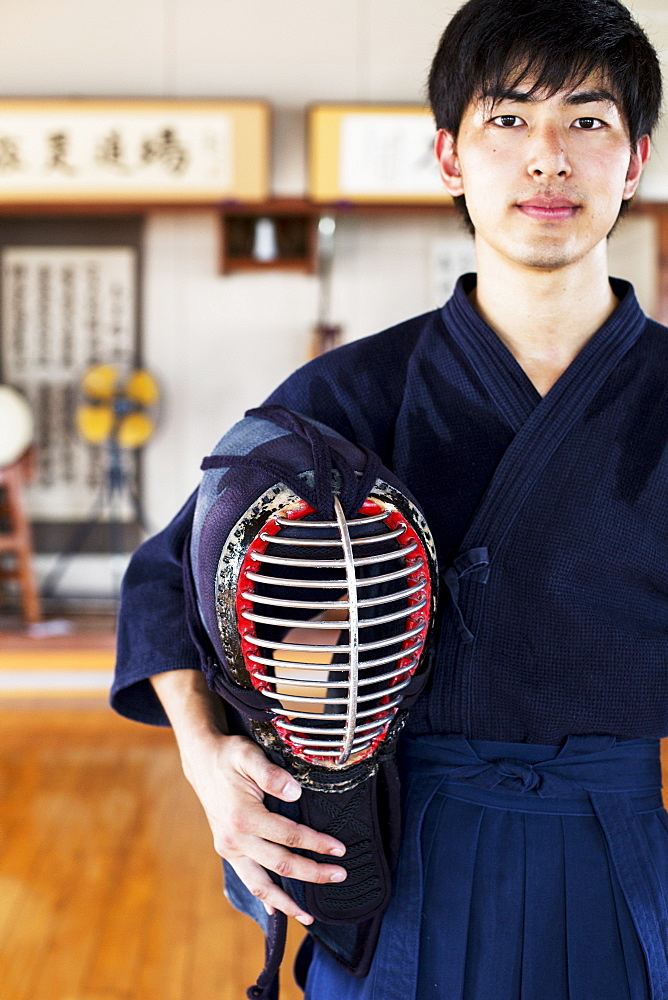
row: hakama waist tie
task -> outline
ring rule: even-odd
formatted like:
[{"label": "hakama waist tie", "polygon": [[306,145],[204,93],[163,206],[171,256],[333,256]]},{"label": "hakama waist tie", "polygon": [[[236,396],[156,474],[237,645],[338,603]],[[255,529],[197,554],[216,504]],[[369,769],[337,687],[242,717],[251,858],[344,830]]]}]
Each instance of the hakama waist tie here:
[{"label": "hakama waist tie", "polygon": [[[540,746],[467,740],[462,736],[447,737],[434,736],[402,739],[401,759],[405,776],[406,815],[403,845],[395,880],[396,889],[384,922],[385,926],[374,961],[375,982],[382,985],[383,1000],[412,1000],[416,995],[419,972],[421,923],[423,912],[423,822],[438,791],[490,805],[490,791],[499,808],[527,810],[592,813],[598,818],[613,871],[618,881],[643,950],[652,1000],[668,1000],[668,909],[664,887],[654,862],[640,817],[641,812],[661,808],[661,770],[657,740],[618,740],[612,737],[584,736],[569,737],[560,750],[553,747],[542,748],[549,759],[537,759]],[[447,909],[446,897],[438,904]]]}]

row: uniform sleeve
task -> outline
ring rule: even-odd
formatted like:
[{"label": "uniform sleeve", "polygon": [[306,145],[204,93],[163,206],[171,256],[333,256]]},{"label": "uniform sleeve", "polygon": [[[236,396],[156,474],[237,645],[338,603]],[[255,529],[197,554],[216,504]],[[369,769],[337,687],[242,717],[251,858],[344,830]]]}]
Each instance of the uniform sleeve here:
[{"label": "uniform sleeve", "polygon": [[122,715],[143,722],[158,725],[169,725],[168,720],[148,679],[153,675],[175,669],[200,669],[199,657],[190,637],[186,620],[182,568],[185,546],[190,533],[197,495],[193,493],[177,515],[163,531],[144,542],[133,555],[123,580],[118,621],[116,671],[111,693],[111,706]]}]

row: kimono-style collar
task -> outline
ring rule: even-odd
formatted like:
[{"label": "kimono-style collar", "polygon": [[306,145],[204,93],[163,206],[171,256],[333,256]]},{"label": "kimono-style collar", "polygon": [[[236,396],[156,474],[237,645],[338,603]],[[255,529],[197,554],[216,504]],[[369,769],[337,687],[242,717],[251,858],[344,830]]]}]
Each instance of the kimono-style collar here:
[{"label": "kimono-style collar", "polygon": [[[541,395],[501,339],[473,308],[468,295],[475,286],[476,275],[471,273],[460,277],[452,296],[442,308],[441,315],[450,335],[466,355],[511,426],[517,430],[541,401]],[[610,317],[585,345],[557,382],[548,395],[568,376],[567,381],[583,376],[612,352],[621,356],[630,348],[643,330],[647,319],[639,305],[632,286],[628,282],[618,279],[609,279],[614,292],[620,303]]]}]

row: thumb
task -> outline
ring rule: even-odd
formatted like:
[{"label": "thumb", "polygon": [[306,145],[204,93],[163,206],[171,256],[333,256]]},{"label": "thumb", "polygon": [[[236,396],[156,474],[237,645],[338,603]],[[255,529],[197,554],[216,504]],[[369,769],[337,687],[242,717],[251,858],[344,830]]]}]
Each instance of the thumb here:
[{"label": "thumb", "polygon": [[300,798],[302,791],[301,786],[286,770],[271,763],[259,747],[253,747],[257,752],[247,757],[244,769],[246,773],[255,783],[261,791],[274,797],[288,802],[295,801]]}]

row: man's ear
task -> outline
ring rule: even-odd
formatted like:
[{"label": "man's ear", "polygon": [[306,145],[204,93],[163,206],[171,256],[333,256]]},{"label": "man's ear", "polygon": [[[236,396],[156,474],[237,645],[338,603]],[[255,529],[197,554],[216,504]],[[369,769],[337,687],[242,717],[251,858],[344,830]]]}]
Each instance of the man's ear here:
[{"label": "man's ear", "polygon": [[438,161],[441,178],[447,191],[451,196],[456,197],[463,195],[464,191],[456,149],[455,135],[443,129],[439,129],[436,135],[434,147],[436,157]]},{"label": "man's ear", "polygon": [[651,149],[651,141],[649,136],[645,135],[639,140],[631,154],[631,157],[624,187],[623,200],[629,200],[635,193],[638,186],[643,169],[649,157]]}]

